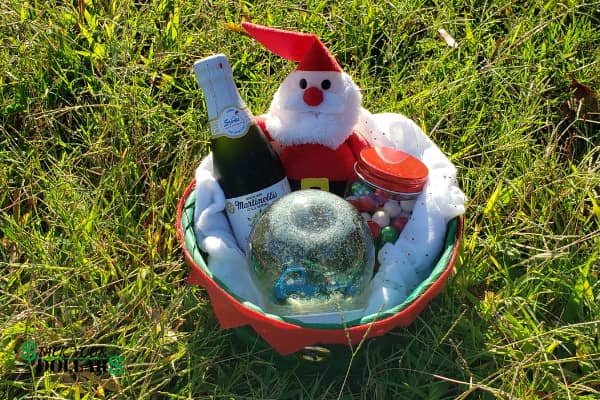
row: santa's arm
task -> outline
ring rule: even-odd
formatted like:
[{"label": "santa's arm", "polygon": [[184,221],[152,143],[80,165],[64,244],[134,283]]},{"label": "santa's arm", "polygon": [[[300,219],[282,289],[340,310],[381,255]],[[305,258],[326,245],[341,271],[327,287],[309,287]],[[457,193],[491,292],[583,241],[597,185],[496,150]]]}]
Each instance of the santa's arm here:
[{"label": "santa's arm", "polygon": [[368,141],[358,133],[357,132],[353,132],[347,141],[354,155],[355,159],[358,159],[361,150],[365,148],[370,146]]},{"label": "santa's arm", "polygon": [[254,118],[257,124],[263,132],[267,139],[271,142],[273,141],[273,140],[268,131],[266,128],[266,122],[263,116],[258,116]]}]

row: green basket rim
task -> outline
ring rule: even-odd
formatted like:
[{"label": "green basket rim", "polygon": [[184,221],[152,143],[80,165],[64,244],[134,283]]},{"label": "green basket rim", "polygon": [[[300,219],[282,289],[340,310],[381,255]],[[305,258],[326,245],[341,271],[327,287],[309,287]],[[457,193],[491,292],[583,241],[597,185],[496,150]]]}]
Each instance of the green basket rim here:
[{"label": "green basket rim", "polygon": [[445,240],[443,248],[429,276],[420,283],[407,297],[404,301],[387,309],[353,320],[336,323],[308,323],[294,318],[268,313],[256,304],[241,298],[232,292],[227,285],[220,280],[210,271],[204,258],[205,255],[198,246],[193,227],[193,217],[195,206],[196,190],[191,190],[184,203],[181,213],[181,226],[183,234],[183,244],[188,251],[193,261],[204,273],[237,301],[252,310],[275,320],[292,324],[306,328],[325,329],[344,329],[349,327],[367,324],[393,316],[397,314],[406,308],[423,294],[442,274],[447,268],[458,239],[458,217],[453,218],[447,225]]}]

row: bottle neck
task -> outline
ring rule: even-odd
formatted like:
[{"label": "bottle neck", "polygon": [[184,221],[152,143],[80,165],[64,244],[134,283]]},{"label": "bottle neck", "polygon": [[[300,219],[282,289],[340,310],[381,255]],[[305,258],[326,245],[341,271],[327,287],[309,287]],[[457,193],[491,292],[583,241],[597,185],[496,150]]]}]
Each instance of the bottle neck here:
[{"label": "bottle neck", "polygon": [[253,117],[240,95],[234,81],[230,65],[225,55],[219,54],[196,62],[193,67],[198,82],[203,91],[211,130],[214,137],[223,135],[234,138],[244,135],[252,121]]},{"label": "bottle neck", "polygon": [[210,80],[203,83],[202,87],[209,120],[216,120],[225,109],[229,107],[234,107],[238,109],[245,109],[247,108],[244,102],[241,98],[232,77],[221,77],[218,79]]}]

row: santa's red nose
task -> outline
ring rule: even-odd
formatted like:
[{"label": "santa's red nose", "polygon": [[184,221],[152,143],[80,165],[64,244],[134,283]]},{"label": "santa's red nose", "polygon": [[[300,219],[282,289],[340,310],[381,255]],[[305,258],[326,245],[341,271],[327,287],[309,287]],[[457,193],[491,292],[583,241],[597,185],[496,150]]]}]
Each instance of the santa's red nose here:
[{"label": "santa's red nose", "polygon": [[304,91],[303,98],[304,101],[307,105],[312,106],[317,106],[322,103],[323,99],[323,92],[319,88],[312,86]]}]

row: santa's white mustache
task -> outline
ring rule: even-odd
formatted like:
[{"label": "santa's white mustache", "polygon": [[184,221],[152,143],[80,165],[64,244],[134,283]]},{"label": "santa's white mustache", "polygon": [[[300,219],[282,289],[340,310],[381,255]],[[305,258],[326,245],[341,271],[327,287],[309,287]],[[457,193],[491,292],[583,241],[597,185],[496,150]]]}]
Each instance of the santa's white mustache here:
[{"label": "santa's white mustache", "polygon": [[285,96],[281,104],[282,109],[289,111],[312,114],[318,117],[319,114],[336,114],[343,113],[345,108],[345,101],[343,97],[333,92],[327,92],[323,93],[323,100],[318,106],[311,106],[305,103],[303,96],[303,91],[297,90],[291,95]]}]

